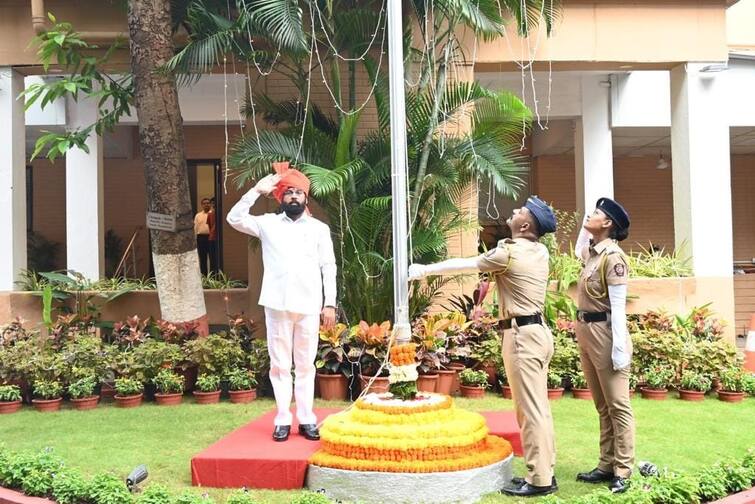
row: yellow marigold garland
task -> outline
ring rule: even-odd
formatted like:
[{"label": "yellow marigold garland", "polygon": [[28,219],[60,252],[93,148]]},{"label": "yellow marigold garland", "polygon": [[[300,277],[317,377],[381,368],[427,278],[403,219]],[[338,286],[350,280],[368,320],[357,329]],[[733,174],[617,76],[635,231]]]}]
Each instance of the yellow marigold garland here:
[{"label": "yellow marigold garland", "polygon": [[393,366],[402,366],[414,364],[416,359],[416,344],[412,343],[406,343],[408,344],[396,345],[390,348],[390,361]]}]

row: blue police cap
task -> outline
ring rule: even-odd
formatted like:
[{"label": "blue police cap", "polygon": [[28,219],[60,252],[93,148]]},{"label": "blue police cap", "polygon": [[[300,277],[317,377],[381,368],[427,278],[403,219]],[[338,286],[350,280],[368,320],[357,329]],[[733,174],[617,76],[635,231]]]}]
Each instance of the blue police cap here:
[{"label": "blue police cap", "polygon": [[550,207],[542,200],[534,196],[530,196],[525,203],[525,207],[531,212],[538,224],[539,236],[556,231],[557,223],[555,215]]},{"label": "blue police cap", "polygon": [[596,208],[599,209],[607,215],[613,222],[618,231],[623,231],[628,230],[630,223],[630,217],[626,210],[617,202],[609,198],[599,198],[596,204]]}]

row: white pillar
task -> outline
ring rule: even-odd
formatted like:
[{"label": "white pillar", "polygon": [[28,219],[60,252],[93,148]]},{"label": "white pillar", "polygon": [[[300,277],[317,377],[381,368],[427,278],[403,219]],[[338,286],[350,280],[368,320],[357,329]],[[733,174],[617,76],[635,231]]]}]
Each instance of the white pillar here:
[{"label": "white pillar", "polygon": [[723,90],[722,73],[701,71],[707,64],[687,63],[671,70],[671,135],[674,221],[676,247],[691,258],[694,275],[700,277],[732,277],[733,256],[729,128],[725,111],[727,103]]},{"label": "white pillar", "polygon": [[[90,280],[96,280],[102,277],[104,272],[104,220],[103,197],[103,152],[102,139],[93,132],[89,137],[86,143],[89,153],[75,147],[69,150],[66,155],[66,235],[67,269],[77,271]],[[70,119],[68,123],[70,128],[88,127],[97,119],[97,100],[82,99],[77,102],[69,100],[68,107]]]},{"label": "white pillar", "polygon": [[16,99],[24,88],[24,77],[10,67],[0,67],[0,227],[2,231],[0,241],[0,291],[7,291],[16,289],[15,281],[19,280],[21,269],[27,268],[27,245],[26,228],[27,224],[26,205],[26,171],[24,101]]},{"label": "white pillar", "polygon": [[607,75],[582,75],[581,80],[581,117],[575,121],[574,143],[575,147],[576,207],[578,212],[592,211],[599,197],[614,197],[612,135],[610,124],[610,89]]}]

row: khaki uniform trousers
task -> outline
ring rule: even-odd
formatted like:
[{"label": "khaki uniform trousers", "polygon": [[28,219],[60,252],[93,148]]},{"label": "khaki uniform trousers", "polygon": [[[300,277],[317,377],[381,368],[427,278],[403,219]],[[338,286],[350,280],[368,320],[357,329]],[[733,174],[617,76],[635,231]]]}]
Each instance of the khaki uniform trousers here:
[{"label": "khaki uniform trousers", "polygon": [[[613,369],[611,357],[612,343],[612,335],[609,322],[576,323],[576,332],[580,353],[581,364],[600,419],[600,456],[598,468],[621,477],[630,477],[634,462],[634,422],[629,393],[629,368],[617,371]],[[632,352],[631,339],[627,338],[628,352]]]},{"label": "khaki uniform trousers", "polygon": [[528,474],[525,479],[528,483],[538,486],[550,486],[552,481],[555,458],[554,427],[547,392],[547,379],[548,367],[554,351],[553,337],[549,329],[543,325],[533,324],[519,327],[512,321],[513,327],[504,331],[503,344],[503,359],[507,378],[512,391],[515,409],[522,436],[524,459]]}]

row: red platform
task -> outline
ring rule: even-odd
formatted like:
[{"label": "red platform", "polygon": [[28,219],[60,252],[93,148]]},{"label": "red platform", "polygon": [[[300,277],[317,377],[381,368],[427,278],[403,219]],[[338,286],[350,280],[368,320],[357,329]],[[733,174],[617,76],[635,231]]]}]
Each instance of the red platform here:
[{"label": "red platform", "polygon": [[[221,488],[239,488],[298,489],[303,487],[309,458],[319,447],[320,443],[309,441],[298,435],[298,426],[294,423],[289,441],[281,443],[274,442],[271,437],[275,411],[271,411],[226,436],[193,458],[191,462],[192,485]],[[522,452],[518,425],[513,412],[483,412],[491,432],[508,440],[512,445],[515,454],[521,456]],[[317,409],[316,414],[320,421],[339,409]]]}]

